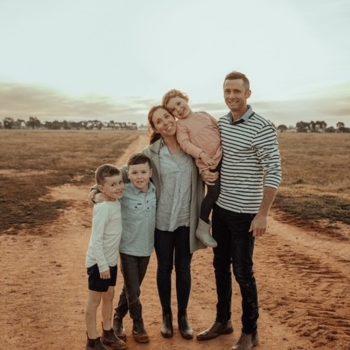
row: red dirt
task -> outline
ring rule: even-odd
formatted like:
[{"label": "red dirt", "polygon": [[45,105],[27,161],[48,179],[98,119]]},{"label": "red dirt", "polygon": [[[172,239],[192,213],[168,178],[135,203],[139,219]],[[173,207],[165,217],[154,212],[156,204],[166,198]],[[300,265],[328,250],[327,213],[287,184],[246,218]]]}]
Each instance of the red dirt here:
[{"label": "red dirt", "polygon": [[[90,235],[91,208],[87,205],[88,186],[65,185],[51,190],[51,195],[44,200],[70,199],[73,203],[69,209],[64,210],[56,221],[44,227],[20,231],[15,235],[0,235],[1,268],[0,285],[0,348],[9,350],[20,349],[83,349],[85,345],[84,311],[87,298],[86,274],[84,266],[86,249]],[[348,290],[350,283],[350,256],[349,241],[307,230],[278,221],[272,217],[269,226],[269,233],[257,240],[255,255],[255,267],[261,307],[259,325],[261,344],[256,350],[285,349],[350,349],[350,299]],[[161,311],[155,284],[156,261],[154,253],[142,289],[145,323],[151,339],[148,345],[139,345],[132,340],[130,319],[126,320],[128,349],[194,349],[229,349],[240,333],[240,299],[238,289],[235,283],[233,315],[235,335],[226,335],[207,342],[189,341],[182,339],[177,330],[173,339],[168,340],[161,337],[160,332]],[[214,319],[216,299],[211,249],[196,252],[193,258],[193,275],[192,292],[188,314],[196,334],[211,324]],[[142,136],[130,146],[118,163],[122,165],[130,154],[140,150],[145,146],[145,140]],[[122,285],[122,278],[120,273],[116,290],[116,300]]]}]

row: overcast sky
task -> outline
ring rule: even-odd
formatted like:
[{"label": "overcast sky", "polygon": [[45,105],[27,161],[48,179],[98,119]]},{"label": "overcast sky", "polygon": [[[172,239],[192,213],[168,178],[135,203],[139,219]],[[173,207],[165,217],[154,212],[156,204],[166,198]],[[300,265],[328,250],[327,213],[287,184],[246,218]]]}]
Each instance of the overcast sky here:
[{"label": "overcast sky", "polygon": [[43,118],[60,117],[78,118],[85,117],[146,122],[146,114],[151,105],[157,103],[168,89],[177,88],[188,93],[194,110],[205,109],[219,118],[225,111],[222,94],[222,82],[226,73],[236,69],[246,73],[251,80],[252,90],[251,104],[276,123],[320,118],[350,121],[350,1],[340,0],[146,0],[0,0],[0,118],[12,114],[23,116],[33,114]]}]

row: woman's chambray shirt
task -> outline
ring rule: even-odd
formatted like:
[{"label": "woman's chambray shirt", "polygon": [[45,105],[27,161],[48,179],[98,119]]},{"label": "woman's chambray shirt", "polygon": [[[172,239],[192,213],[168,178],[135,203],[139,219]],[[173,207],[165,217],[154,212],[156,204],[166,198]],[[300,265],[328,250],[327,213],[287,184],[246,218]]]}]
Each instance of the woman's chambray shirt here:
[{"label": "woman's chambray shirt", "polygon": [[156,221],[156,228],[162,231],[175,231],[178,227],[185,226],[189,227],[190,223],[191,197],[192,158],[184,153],[174,154],[170,153],[167,146],[164,144],[160,151],[160,173],[162,181],[162,189],[160,192]]}]

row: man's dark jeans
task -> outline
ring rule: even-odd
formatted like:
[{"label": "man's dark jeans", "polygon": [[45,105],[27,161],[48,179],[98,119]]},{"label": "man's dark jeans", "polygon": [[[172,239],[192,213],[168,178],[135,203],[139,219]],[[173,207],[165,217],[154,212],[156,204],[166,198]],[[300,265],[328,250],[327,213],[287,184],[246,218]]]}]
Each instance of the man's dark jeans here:
[{"label": "man's dark jeans", "polygon": [[190,252],[189,239],[189,227],[178,227],[174,232],[155,230],[155,249],[157,257],[158,266],[157,267],[157,285],[163,313],[167,313],[171,311],[171,276],[174,263],[175,263],[176,281],[176,286],[178,309],[179,314],[186,312],[190,294],[191,286],[191,260],[192,256]]},{"label": "man's dark jeans", "polygon": [[142,306],[139,298],[141,293],[140,287],[145,276],[149,261],[151,257],[138,257],[120,253],[121,267],[122,272],[124,279],[124,284],[123,289],[120,295],[118,305],[115,310],[115,314],[114,317],[118,317],[122,319],[126,315],[129,309],[131,319],[138,319],[142,318]]},{"label": "man's dark jeans", "polygon": [[236,213],[222,208],[215,204],[212,221],[213,237],[219,245],[214,250],[214,264],[218,300],[217,307],[217,321],[221,322],[225,322],[231,318],[232,279],[231,278],[231,264],[232,262],[234,276],[240,287],[242,298],[242,331],[247,334],[254,333],[257,329],[257,320],[259,316],[258,307],[257,289],[253,271],[253,262],[254,238],[249,230],[251,222],[255,214]]}]

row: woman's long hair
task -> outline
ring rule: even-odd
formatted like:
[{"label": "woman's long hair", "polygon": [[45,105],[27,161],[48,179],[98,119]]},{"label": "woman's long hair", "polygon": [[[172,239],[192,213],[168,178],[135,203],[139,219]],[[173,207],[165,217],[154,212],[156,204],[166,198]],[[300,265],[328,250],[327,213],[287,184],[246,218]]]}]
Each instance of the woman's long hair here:
[{"label": "woman's long hair", "polygon": [[148,120],[149,126],[148,125],[149,138],[149,143],[152,144],[161,138],[161,135],[157,132],[155,131],[155,127],[152,119],[155,112],[159,109],[166,109],[161,105],[155,105],[157,106],[153,106],[149,111],[148,116]]}]

